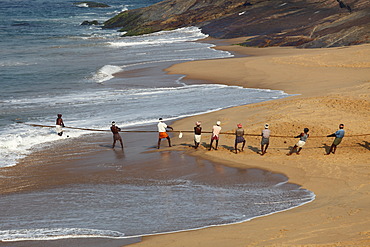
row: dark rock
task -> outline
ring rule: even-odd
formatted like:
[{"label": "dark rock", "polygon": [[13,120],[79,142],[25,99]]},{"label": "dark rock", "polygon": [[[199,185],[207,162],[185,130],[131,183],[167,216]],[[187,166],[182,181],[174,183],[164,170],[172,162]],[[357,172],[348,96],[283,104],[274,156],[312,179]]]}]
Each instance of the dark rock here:
[{"label": "dark rock", "polygon": [[95,2],[89,1],[83,1],[81,2],[75,2],[74,5],[80,5],[85,4],[87,7],[92,8],[103,8],[110,7],[109,5],[102,3]]},{"label": "dark rock", "polygon": [[100,23],[96,20],[92,20],[94,21],[84,21],[80,24],[83,25],[100,25]]},{"label": "dark rock", "polygon": [[[370,19],[370,0],[364,0],[278,0],[274,1],[256,0],[247,1],[243,0],[166,0],[144,8],[136,9],[123,12],[104,23],[104,28],[118,28],[122,31],[127,32],[126,35],[137,35],[164,30],[169,30],[189,26],[196,26],[201,28],[203,32],[215,38],[255,37],[245,41],[243,45],[264,47],[269,46],[325,47],[370,43],[369,39]],[[345,11],[337,5],[340,1],[344,4]]]}]

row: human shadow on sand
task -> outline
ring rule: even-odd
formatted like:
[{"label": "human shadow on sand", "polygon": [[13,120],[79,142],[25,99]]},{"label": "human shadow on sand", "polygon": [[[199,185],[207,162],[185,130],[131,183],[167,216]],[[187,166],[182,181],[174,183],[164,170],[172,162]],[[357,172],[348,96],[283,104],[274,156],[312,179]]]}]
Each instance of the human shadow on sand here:
[{"label": "human shadow on sand", "polygon": [[366,148],[366,149],[370,150],[370,143],[366,141],[363,141],[363,143],[356,143],[362,147]]},{"label": "human shadow on sand", "polygon": [[323,143],[322,149],[323,147],[325,149],[325,153],[329,153],[330,149],[330,145],[329,147],[326,143]]},{"label": "human shadow on sand", "polygon": [[256,147],[249,145],[248,144],[248,149],[249,149],[258,154],[260,154],[260,149]]}]

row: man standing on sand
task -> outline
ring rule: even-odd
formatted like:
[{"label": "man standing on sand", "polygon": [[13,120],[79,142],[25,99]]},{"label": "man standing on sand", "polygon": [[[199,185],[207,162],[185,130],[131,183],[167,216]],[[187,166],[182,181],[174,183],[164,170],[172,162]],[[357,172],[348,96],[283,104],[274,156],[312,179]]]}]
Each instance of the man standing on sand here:
[{"label": "man standing on sand", "polygon": [[159,118],[159,122],[157,126],[158,128],[159,136],[158,140],[158,144],[157,148],[159,149],[160,147],[161,139],[166,138],[168,141],[169,147],[171,147],[171,141],[169,136],[166,132],[166,128],[173,130],[173,128],[172,127],[167,125],[164,123],[162,118]]},{"label": "man standing on sand", "polygon": [[196,150],[199,146],[201,141],[201,130],[202,132],[201,122],[196,122],[196,126],[194,128],[194,138],[195,148]]},{"label": "man standing on sand", "polygon": [[59,136],[62,136],[63,135],[63,131],[62,127],[65,127],[63,122],[62,115],[63,114],[57,114],[56,125],[56,131]]},{"label": "man standing on sand", "polygon": [[212,134],[209,150],[213,149],[212,148],[212,144],[214,140],[216,140],[216,144],[215,149],[216,151],[218,147],[219,136],[221,129],[220,125],[221,123],[222,122],[218,121],[217,120],[216,125],[213,126],[212,130]]},{"label": "man standing on sand", "polygon": [[112,123],[111,130],[113,134],[113,143],[112,148],[116,147],[115,146],[116,141],[120,141],[121,147],[123,150],[123,142],[121,137],[119,133],[120,129],[121,130],[117,125],[116,127],[116,123],[113,121]]},{"label": "man standing on sand", "polygon": [[237,148],[238,143],[243,143],[242,146],[241,152],[242,150],[243,152],[244,148],[246,142],[244,138],[244,129],[242,129],[242,124],[238,124],[237,126],[238,128],[235,133],[236,137],[235,142],[235,153],[237,154],[238,149]]},{"label": "man standing on sand", "polygon": [[266,152],[269,145],[270,132],[272,132],[269,129],[269,124],[266,123],[264,127],[264,131],[263,129],[261,135],[262,136],[261,143],[261,155],[264,155]]},{"label": "man standing on sand", "polygon": [[335,138],[331,146],[329,152],[325,155],[329,155],[331,153],[335,154],[336,149],[337,147],[341,142],[345,134],[344,128],[344,124],[340,124],[339,126],[339,130],[332,134],[327,136],[328,137],[335,137]]},{"label": "man standing on sand", "polygon": [[300,138],[300,140],[298,142],[287,155],[291,155],[297,148],[299,148],[296,154],[299,155],[301,150],[305,144],[309,136],[308,131],[309,133],[309,129],[308,128],[304,128],[304,133],[302,133],[299,135],[293,138]]}]

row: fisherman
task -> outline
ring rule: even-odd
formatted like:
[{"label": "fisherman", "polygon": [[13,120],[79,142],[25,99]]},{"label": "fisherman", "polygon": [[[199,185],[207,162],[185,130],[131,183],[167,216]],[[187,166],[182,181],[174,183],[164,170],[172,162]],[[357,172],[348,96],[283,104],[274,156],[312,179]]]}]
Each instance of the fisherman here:
[{"label": "fisherman", "polygon": [[115,121],[113,121],[110,130],[111,128],[111,130],[113,134],[113,143],[112,148],[116,147],[115,146],[116,141],[120,141],[121,147],[123,150],[123,142],[121,137],[119,133],[120,130],[121,132],[121,129],[117,126],[116,125]]},{"label": "fisherman", "polygon": [[171,141],[169,136],[166,132],[167,127],[168,128],[172,130],[174,129],[172,127],[167,125],[164,123],[162,118],[159,118],[159,122],[157,126],[158,128],[159,136],[158,140],[158,144],[157,148],[159,149],[160,147],[161,139],[166,138],[168,141],[169,147],[171,147]]},{"label": "fisherman", "polygon": [[296,154],[299,155],[309,136],[309,133],[308,135],[309,130],[308,128],[304,128],[304,132],[299,135],[293,138],[300,138],[300,140],[298,142],[287,155],[291,155],[298,147],[298,150]]},{"label": "fisherman", "polygon": [[200,123],[199,121],[195,123],[196,126],[194,128],[194,138],[195,148],[196,150],[199,146],[201,141],[201,131],[202,133],[201,121]]},{"label": "fisherman", "polygon": [[340,124],[339,126],[339,130],[332,134],[327,136],[328,137],[335,137],[335,138],[331,146],[329,152],[325,155],[329,155],[331,153],[335,154],[336,149],[337,147],[341,142],[345,134],[344,128],[344,124]]},{"label": "fisherman", "polygon": [[209,150],[213,149],[212,148],[212,144],[215,139],[216,143],[215,149],[216,151],[218,147],[219,135],[220,133],[222,128],[220,126],[221,122],[217,120],[216,125],[214,125],[212,129],[212,133],[210,145]]},{"label": "fisherman", "polygon": [[241,151],[245,150],[244,149],[244,147],[246,142],[244,138],[244,129],[242,128],[242,124],[238,124],[237,127],[235,134],[236,135],[235,144],[235,153],[237,154],[238,149],[237,148],[238,143],[243,143],[242,146]]},{"label": "fisherman", "polygon": [[57,114],[56,125],[56,131],[59,136],[62,136],[63,135],[63,131],[62,127],[65,127],[63,122],[62,115],[63,114]]},{"label": "fisherman", "polygon": [[269,129],[269,124],[266,123],[264,126],[264,130],[263,128],[261,135],[262,136],[261,143],[261,155],[263,156],[266,152],[269,145],[269,140],[271,131]]}]

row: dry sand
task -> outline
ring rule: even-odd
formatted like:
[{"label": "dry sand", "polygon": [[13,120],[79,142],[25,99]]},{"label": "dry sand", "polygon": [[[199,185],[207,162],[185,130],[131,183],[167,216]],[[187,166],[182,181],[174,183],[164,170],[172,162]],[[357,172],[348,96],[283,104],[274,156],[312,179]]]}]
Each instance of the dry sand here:
[{"label": "dry sand", "polygon": [[[190,155],[195,155],[236,167],[256,167],[288,175],[290,182],[299,184],[315,193],[317,198],[312,202],[297,208],[265,217],[258,218],[244,223],[172,234],[144,237],[143,241],[131,246],[187,246],[191,247],[244,246],[370,246],[370,206],[369,146],[370,136],[352,136],[370,133],[370,103],[369,99],[370,77],[370,45],[337,48],[315,49],[275,48],[250,48],[228,45],[239,41],[232,40],[222,46],[216,48],[245,54],[251,56],[225,59],[189,62],[172,66],[167,71],[174,74],[186,74],[189,79],[205,80],[209,82],[255,88],[282,90],[288,93],[300,95],[278,100],[231,108],[178,121],[173,125],[175,129],[192,130],[195,121],[202,121],[204,131],[209,131],[216,121],[220,119],[224,133],[235,131],[236,123],[242,123],[247,134],[259,134],[265,123],[269,123],[273,135],[291,136],[284,138],[271,138],[268,153],[264,156],[259,156],[260,137],[247,137],[247,148],[239,154],[233,154],[234,136],[221,135],[220,148],[216,151],[207,151],[209,135],[203,134],[201,147],[197,150],[184,146]],[[299,134],[304,127],[309,127],[311,135],[300,155],[285,156],[289,149],[298,141],[291,137]],[[335,155],[324,155],[332,143],[333,138],[323,137],[336,131],[340,123],[345,123],[346,134]],[[183,139],[177,139],[177,143],[192,143],[192,134],[185,134]]]}]

